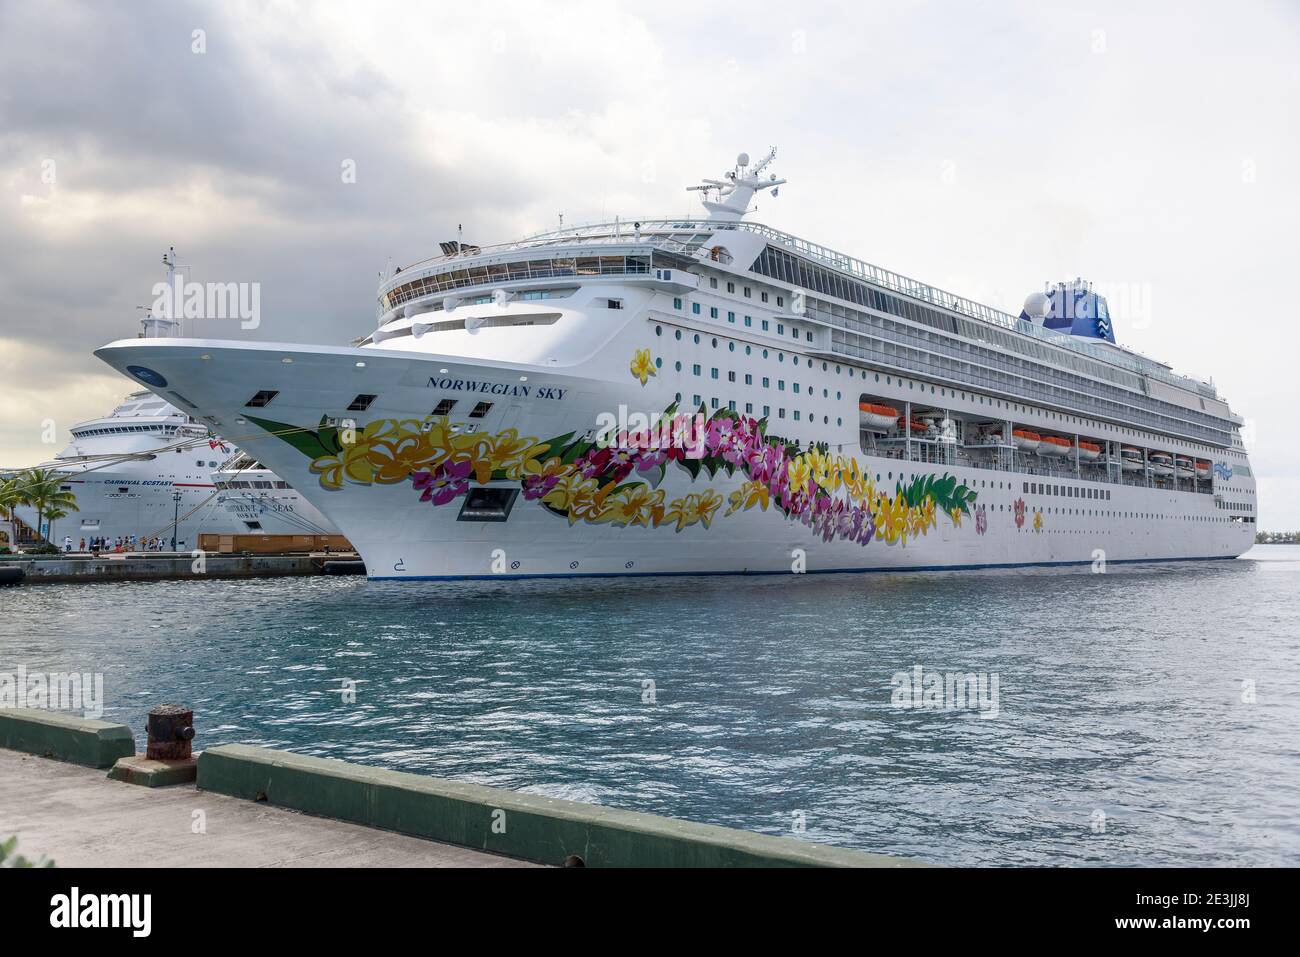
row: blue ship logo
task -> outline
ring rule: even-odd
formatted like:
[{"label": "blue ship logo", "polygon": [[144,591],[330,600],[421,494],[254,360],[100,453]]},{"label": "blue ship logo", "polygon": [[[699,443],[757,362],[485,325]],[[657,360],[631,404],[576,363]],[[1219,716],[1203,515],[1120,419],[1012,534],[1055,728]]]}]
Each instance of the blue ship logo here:
[{"label": "blue ship logo", "polygon": [[1213,473],[1221,479],[1228,480],[1232,478],[1233,474],[1233,470],[1231,466],[1223,463],[1215,462],[1212,467]]}]

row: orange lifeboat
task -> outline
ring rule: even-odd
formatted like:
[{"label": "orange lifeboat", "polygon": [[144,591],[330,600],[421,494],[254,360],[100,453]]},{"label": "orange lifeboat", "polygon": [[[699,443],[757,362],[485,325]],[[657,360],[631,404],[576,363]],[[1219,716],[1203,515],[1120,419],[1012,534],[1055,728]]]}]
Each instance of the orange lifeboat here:
[{"label": "orange lifeboat", "polygon": [[891,406],[863,402],[859,404],[861,428],[883,431],[893,426],[899,414],[898,409]]},{"label": "orange lifeboat", "polygon": [[1058,436],[1045,436],[1041,436],[1041,441],[1038,450],[1038,454],[1044,456],[1065,456],[1073,447],[1069,440]]},{"label": "orange lifeboat", "polygon": [[1012,435],[1014,445],[1021,451],[1027,452],[1031,452],[1035,451],[1039,448],[1041,437],[1038,433],[1025,429],[1014,429]]},{"label": "orange lifeboat", "polygon": [[[915,419],[911,420],[911,432],[915,434],[928,432],[931,428],[928,423]],[[906,430],[906,418],[899,416],[896,421],[897,426],[900,431]]]},{"label": "orange lifeboat", "polygon": [[1101,446],[1095,443],[1084,441],[1078,442],[1078,456],[1081,461],[1096,461],[1100,456],[1102,451]]},{"label": "orange lifeboat", "polygon": [[1211,463],[1207,460],[1196,460],[1195,465],[1195,471],[1198,478],[1206,478],[1210,477],[1211,469]]}]

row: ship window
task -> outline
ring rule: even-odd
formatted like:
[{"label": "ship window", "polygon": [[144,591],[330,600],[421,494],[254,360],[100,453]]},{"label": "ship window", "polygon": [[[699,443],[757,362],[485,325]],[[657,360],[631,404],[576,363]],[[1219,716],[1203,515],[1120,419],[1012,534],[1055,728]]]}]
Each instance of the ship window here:
[{"label": "ship window", "polygon": [[435,416],[448,416],[456,404],[457,400],[443,398],[437,405],[431,414]]},{"label": "ship window", "polygon": [[519,488],[477,488],[469,491],[456,520],[465,521],[502,522],[506,521],[519,491]]},{"label": "ship window", "polygon": [[474,408],[469,414],[469,418],[482,418],[486,416],[492,407],[493,403],[484,401],[479,401]]},{"label": "ship window", "polygon": [[621,299],[612,299],[607,299],[607,308],[614,310],[623,309],[623,303]]},{"label": "ship window", "polygon": [[246,402],[245,407],[250,407],[261,408],[267,406],[278,394],[278,390],[260,390],[251,399]]},{"label": "ship window", "polygon": [[261,530],[262,526],[260,522],[254,521],[245,521],[244,523],[250,531],[254,531]]},{"label": "ship window", "polygon": [[352,401],[347,408],[348,411],[366,411],[377,396],[372,394],[358,394]]},{"label": "ship window", "polygon": [[196,467],[201,468],[205,465],[204,464],[203,460],[197,460],[196,463]]}]

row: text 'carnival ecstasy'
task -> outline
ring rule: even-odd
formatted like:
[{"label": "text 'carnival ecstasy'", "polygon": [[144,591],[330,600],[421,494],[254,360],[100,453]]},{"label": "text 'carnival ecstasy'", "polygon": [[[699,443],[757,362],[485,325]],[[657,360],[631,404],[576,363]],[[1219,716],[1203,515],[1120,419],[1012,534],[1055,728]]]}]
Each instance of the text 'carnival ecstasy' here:
[{"label": "text 'carnival ecstasy'", "polygon": [[745,219],[754,196],[786,182],[766,172],[775,151],[753,166],[744,153],[726,178],[703,183],[705,219],[620,221],[561,229],[493,247],[444,242],[441,256],[396,270],[380,284],[378,328],[351,346],[292,345],[160,337],[114,342],[96,354],[244,447],[300,491],[358,548],[372,577],[386,578],[922,569],[1236,557],[1253,542],[1255,489],[1236,416],[1212,386],[1117,345],[1105,300],[1083,281],[1053,284],[1015,317]]}]

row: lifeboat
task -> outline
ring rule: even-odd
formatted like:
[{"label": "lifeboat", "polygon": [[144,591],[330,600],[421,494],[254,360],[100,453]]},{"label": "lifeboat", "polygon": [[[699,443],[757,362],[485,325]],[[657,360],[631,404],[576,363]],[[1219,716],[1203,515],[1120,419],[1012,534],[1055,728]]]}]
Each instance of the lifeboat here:
[{"label": "lifeboat", "polygon": [[1069,440],[1058,436],[1042,436],[1040,444],[1037,451],[1040,456],[1065,456],[1073,447]]},{"label": "lifeboat", "polygon": [[1194,475],[1192,458],[1184,456],[1177,456],[1175,461],[1176,473],[1179,477],[1191,477]]},{"label": "lifeboat", "polygon": [[1207,460],[1196,460],[1195,465],[1195,471],[1198,478],[1209,478],[1211,474],[1211,463]]},{"label": "lifeboat", "polygon": [[1169,476],[1173,474],[1173,465],[1171,456],[1166,453],[1156,452],[1150,454],[1148,457],[1152,472],[1159,476]]},{"label": "lifeboat", "polygon": [[863,402],[859,404],[860,414],[860,425],[865,428],[879,430],[885,430],[893,426],[899,414],[896,408],[889,406]]},{"label": "lifeboat", "polygon": [[[914,418],[911,422],[911,433],[915,434],[925,433],[931,430],[931,425],[923,421]],[[901,433],[906,429],[906,418],[899,416],[896,421],[897,427]]]},{"label": "lifeboat", "polygon": [[1142,468],[1142,452],[1140,448],[1129,446],[1123,446],[1121,449],[1121,459],[1123,471],[1140,471]]},{"label": "lifeboat", "polygon": [[1041,441],[1041,436],[1037,433],[1024,429],[1014,429],[1012,436],[1015,447],[1021,451],[1028,452],[1033,452],[1038,449]]},{"label": "lifeboat", "polygon": [[1094,443],[1083,441],[1078,442],[1078,455],[1080,460],[1089,462],[1097,460],[1100,456],[1102,450],[1100,445]]}]

